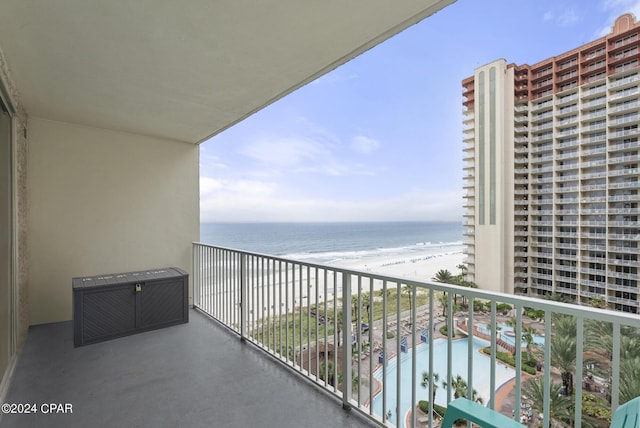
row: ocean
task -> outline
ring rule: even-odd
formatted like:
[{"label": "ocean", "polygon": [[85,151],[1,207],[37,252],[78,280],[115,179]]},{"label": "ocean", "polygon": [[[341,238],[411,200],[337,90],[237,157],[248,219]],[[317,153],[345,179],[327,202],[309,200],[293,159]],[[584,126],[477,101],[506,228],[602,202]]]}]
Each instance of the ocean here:
[{"label": "ocean", "polygon": [[347,222],[343,223],[201,223],[201,243],[310,262],[331,264],[381,255],[396,257],[409,256],[413,253],[430,249],[441,251],[461,248],[464,228],[460,222]]}]

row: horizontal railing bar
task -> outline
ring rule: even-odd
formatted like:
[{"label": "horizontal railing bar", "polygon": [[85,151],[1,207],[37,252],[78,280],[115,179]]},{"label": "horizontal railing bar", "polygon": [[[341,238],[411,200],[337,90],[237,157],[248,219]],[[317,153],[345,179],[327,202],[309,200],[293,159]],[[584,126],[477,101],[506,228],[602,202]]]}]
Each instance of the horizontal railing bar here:
[{"label": "horizontal railing bar", "polygon": [[567,305],[566,303],[501,293],[489,290],[482,290],[450,284],[427,281],[421,281],[405,278],[386,275],[367,271],[363,271],[301,261],[263,254],[220,247],[194,242],[194,245],[201,245],[207,247],[214,248],[267,259],[286,262],[294,265],[307,266],[313,268],[324,269],[344,275],[356,275],[382,282],[413,286],[424,289],[451,293],[461,296],[472,297],[492,301],[528,307],[535,306],[536,309],[547,310],[560,314],[574,316],[581,313],[594,320],[610,322],[616,321],[633,326],[640,327],[640,317],[635,314],[577,305]]}]

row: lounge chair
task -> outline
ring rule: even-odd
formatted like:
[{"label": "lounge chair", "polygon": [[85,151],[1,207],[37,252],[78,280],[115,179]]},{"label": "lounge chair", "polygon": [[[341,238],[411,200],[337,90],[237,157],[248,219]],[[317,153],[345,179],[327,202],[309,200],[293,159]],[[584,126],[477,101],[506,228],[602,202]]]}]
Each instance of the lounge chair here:
[{"label": "lounge chair", "polygon": [[637,397],[619,406],[614,413],[610,427],[613,428],[635,428],[640,427],[640,397]]}]

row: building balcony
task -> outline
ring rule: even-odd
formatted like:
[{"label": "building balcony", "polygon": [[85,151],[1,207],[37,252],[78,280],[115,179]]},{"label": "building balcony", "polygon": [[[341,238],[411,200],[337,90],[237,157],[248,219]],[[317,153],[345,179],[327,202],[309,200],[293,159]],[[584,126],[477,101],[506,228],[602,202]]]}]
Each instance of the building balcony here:
[{"label": "building balcony", "polygon": [[614,253],[639,254],[638,253],[638,248],[636,247],[628,246],[624,246],[612,245],[608,247],[608,251]]},{"label": "building balcony", "polygon": [[[529,123],[529,117],[526,115],[515,115],[514,118],[514,122],[517,124],[521,124],[519,125],[525,124],[525,125]],[[527,128],[525,126],[524,132],[527,132]]]},{"label": "building balcony", "polygon": [[[582,190],[585,191],[599,191],[604,190],[607,188],[606,184],[602,183],[603,184],[594,184],[590,185],[582,186]],[[603,173],[597,173],[598,177],[604,177]],[[598,178],[596,177],[588,177],[591,178]]]},{"label": "building balcony", "polygon": [[580,143],[578,142],[577,138],[575,138],[568,141],[556,144],[556,148],[562,149],[574,147],[579,147]]},{"label": "building balcony", "polygon": [[622,103],[613,107],[609,109],[609,114],[612,114],[627,111],[635,111],[638,107],[640,104],[636,101],[630,101],[632,102],[628,102]]},{"label": "building balcony", "polygon": [[553,291],[553,286],[549,284],[541,283],[540,283],[536,281],[532,281],[531,285],[533,288],[550,291]]},{"label": "building balcony", "polygon": [[640,75],[636,74],[623,78],[617,79],[609,83],[608,87],[611,88],[620,88],[626,86],[631,85],[639,80],[640,80]]},{"label": "building balcony", "polygon": [[599,275],[606,276],[607,273],[605,269],[594,269],[582,267],[579,271],[583,274]]},{"label": "building balcony", "polygon": [[622,202],[633,201],[637,201],[640,199],[640,195],[638,194],[633,194],[631,195],[614,195],[609,197],[608,200],[610,202]]},{"label": "building balcony", "polygon": [[[578,99],[578,95],[577,93],[566,96],[562,97],[561,97],[556,100],[556,106],[559,106]],[[566,78],[576,77],[575,76],[575,75],[571,76],[567,76]]]},{"label": "building balcony", "polygon": [[[419,354],[420,349],[434,349],[440,340],[444,349],[454,345],[453,335],[436,334],[440,326],[470,332],[474,340],[482,340],[489,348],[498,349],[499,335],[495,328],[487,329],[495,333],[480,334],[480,326],[500,319],[497,309],[498,303],[507,303],[520,314],[524,307],[545,310],[545,321],[540,332],[546,340],[542,347],[548,347],[553,336],[551,317],[566,316],[586,325],[577,330],[577,340],[583,343],[587,320],[595,319],[640,329],[640,320],[636,316],[518,296],[500,294],[443,284],[380,276],[370,272],[360,272],[202,245],[194,243],[194,282],[195,306],[229,328],[238,342],[246,341],[248,346],[254,345],[274,358],[264,357],[268,364],[279,362],[294,375],[307,377],[312,384],[336,396],[336,402],[379,423],[384,421],[383,415],[391,416],[388,422],[396,426],[411,426],[414,415],[406,411],[415,408],[418,399],[431,394],[407,379],[416,379],[425,370],[430,378],[437,372],[424,361],[431,358],[444,364],[439,376],[447,378],[454,374],[456,363],[446,354]],[[499,363],[491,356],[486,369],[474,369],[463,378],[474,389],[487,389],[487,402],[496,403],[495,391],[500,385],[495,371]],[[355,379],[333,388],[317,376],[322,358],[328,358],[327,349],[335,351],[332,357],[341,362],[333,366],[334,377]],[[470,309],[453,313],[454,294],[458,299],[488,301],[489,313],[477,313]],[[620,402],[621,396],[616,390],[624,374],[616,364],[610,381],[612,408]],[[455,362],[465,357],[474,362],[464,366],[474,367],[479,356],[468,341],[464,351],[455,355]],[[581,379],[587,375],[586,354],[577,353],[575,378]],[[551,360],[547,351],[542,362],[545,382],[551,382]],[[532,323],[527,317],[517,316],[515,334],[517,343],[525,325]],[[474,386],[474,370],[489,372],[489,380]],[[524,382],[518,374],[522,367],[516,364],[514,391],[522,391]],[[404,295],[415,303],[422,295],[424,300],[409,307],[403,305]],[[535,282],[531,286],[541,290],[553,290],[552,286]],[[551,279],[552,275],[531,272],[530,278]],[[516,392],[514,408],[519,410],[523,397]],[[570,287],[559,291],[578,294],[577,289]],[[366,386],[380,382],[377,393]],[[576,285],[577,279],[562,277],[563,281]],[[577,425],[583,417],[579,409],[575,414]],[[525,348],[513,347],[515,353],[525,352]],[[402,408],[396,413],[396,400],[400,400]],[[353,327],[366,323],[367,331]],[[578,381],[575,386],[580,392],[584,386]],[[390,374],[401,373],[399,382]],[[287,335],[286,328],[293,329],[294,335]],[[328,329],[335,321],[340,327]],[[620,358],[616,349],[612,360]],[[353,346],[340,346],[338,340]],[[447,391],[448,399],[452,398],[453,391]],[[376,352],[367,352],[369,344]]]},{"label": "building balcony", "polygon": [[586,172],[581,175],[582,180],[583,179],[589,179],[602,178],[607,176],[607,173],[605,172]]},{"label": "building balcony", "polygon": [[609,97],[610,102],[611,101],[621,101],[628,98],[632,97],[636,97],[640,92],[635,86],[634,88],[631,88],[620,91],[617,93]]},{"label": "building balcony", "polygon": [[[607,277],[615,278],[633,280],[637,281],[640,280],[640,276],[636,273],[628,273],[622,272],[611,271],[607,272]],[[637,288],[635,292],[638,292]]]},{"label": "building balcony", "polygon": [[[514,382],[504,385],[497,369],[504,366],[494,356],[484,357],[473,351],[471,343],[462,354],[424,352],[461,345],[453,336],[439,333],[440,326],[471,333],[473,341],[494,350],[505,349],[504,338],[496,329],[481,327],[508,319],[497,310],[499,304],[508,304],[518,315],[526,307],[545,311],[545,321],[536,323],[524,316],[516,316],[515,343],[519,342],[526,326],[536,324],[545,350],[554,335],[551,317],[568,317],[578,323],[577,341],[586,341],[587,324],[591,319],[614,323],[616,329],[640,328],[640,319],[633,315],[449,285],[391,277],[198,244],[192,245],[194,306],[188,323],[77,348],[73,348],[71,320],[32,327],[16,367],[5,401],[16,403],[67,403],[72,406],[73,414],[3,415],[2,427],[37,426],[59,427],[95,425],[96,419],[114,426],[128,426],[137,421],[146,426],[265,426],[296,427],[304,420],[304,426],[322,428],[329,422],[339,427],[418,426],[417,415],[406,411],[430,393],[414,383],[404,381],[431,369],[424,358],[444,361],[440,377],[453,377],[463,354],[475,364],[482,364],[490,380],[478,382],[473,371],[463,377],[470,387],[484,391],[486,401],[500,409],[521,408],[526,378],[519,376],[525,369],[519,363],[511,369]],[[618,388],[626,372],[614,363],[609,386],[602,385],[610,397],[612,409],[627,398]],[[488,312],[478,312],[468,309],[453,313],[454,298],[487,302]],[[575,353],[575,375],[579,380],[590,372],[585,363],[594,351],[585,347],[585,353]],[[550,356],[541,359],[543,382],[553,382]],[[498,389],[511,388],[511,405],[499,406]],[[621,358],[621,349],[613,349],[611,360],[597,354],[606,368]],[[610,303],[636,304],[633,299],[607,296]],[[552,291],[552,285],[532,282],[531,288]],[[557,291],[567,294],[578,293],[577,289],[559,287]],[[551,279],[552,275],[532,273],[530,278]],[[508,348],[519,355],[526,351],[525,346]],[[397,369],[403,372],[400,382],[391,379]],[[585,417],[579,409],[573,416],[578,423]],[[404,295],[413,302],[410,309],[404,306]],[[353,379],[336,385],[331,379]],[[575,284],[578,280],[562,277],[563,282]],[[283,409],[296,408],[295,418]],[[580,393],[585,387],[578,381],[575,386]],[[453,390],[448,390],[446,400],[453,399]],[[527,278],[525,272],[517,272],[517,278]],[[399,412],[395,411],[398,398],[402,404]],[[552,415],[542,414],[542,424]],[[422,416],[420,423],[433,423]]]},{"label": "building balcony", "polygon": [[[552,133],[544,133],[546,134],[536,136],[532,138],[531,137],[531,141],[535,143],[536,142],[548,141],[552,140],[553,136]],[[548,148],[551,149],[551,147]]]},{"label": "building balcony", "polygon": [[561,165],[557,165],[555,168],[555,171],[565,171],[578,169],[580,166],[581,165],[577,162],[572,162],[574,163],[569,163]]},{"label": "building balcony", "polygon": [[608,295],[607,297],[607,301],[610,302],[617,303],[625,305],[632,307],[640,307],[640,300],[635,299],[631,299],[614,296]]},{"label": "building balcony", "polygon": [[602,96],[602,97],[597,98],[590,100],[592,101],[585,102],[581,105],[581,109],[584,110],[591,109],[595,107],[597,107],[604,106],[606,102],[606,97]]},{"label": "building balcony", "polygon": [[[329,419],[332,426],[375,427],[375,423],[355,412],[345,412],[331,395],[321,393],[302,378],[258,348],[240,340],[228,329],[199,310],[190,310],[189,323],[74,349],[72,336],[73,326],[71,321],[36,326],[31,328],[13,376],[12,383],[5,401],[12,403],[69,403],[72,407],[72,414],[4,414],[0,423],[3,428],[29,426],[64,427],[101,426],[194,427],[198,426],[239,427],[257,426],[272,427],[326,427]],[[295,418],[286,410],[295,408]]]},{"label": "building balcony", "polygon": [[639,168],[621,168],[623,169],[618,169],[611,171],[608,172],[608,176],[611,177],[617,177],[625,175],[637,175],[639,170],[637,169]]},{"label": "building balcony", "polygon": [[610,148],[611,151],[621,151],[631,149],[636,149],[640,148],[640,144],[636,138],[635,140],[625,143],[619,143],[611,145]]},{"label": "building balcony", "polygon": [[629,156],[624,156],[610,157],[608,161],[609,164],[625,163],[630,162],[636,162],[640,159],[639,155],[633,155]]},{"label": "building balcony", "polygon": [[584,156],[589,156],[606,153],[607,149],[605,147],[601,147],[599,148],[594,148],[586,150],[585,150],[581,153],[583,157]]},{"label": "building balcony", "polygon": [[607,85],[599,85],[599,86],[589,89],[583,92],[582,93],[581,95],[583,98],[588,97],[606,92],[607,87],[605,86]]},{"label": "building balcony", "polygon": [[609,208],[608,213],[611,214],[629,214],[636,215],[640,214],[639,208],[635,207],[637,208]]},{"label": "building balcony", "polygon": [[638,294],[640,291],[637,287],[627,286],[615,284],[609,283],[611,284],[607,284],[607,288],[611,290],[613,290],[625,292]]}]

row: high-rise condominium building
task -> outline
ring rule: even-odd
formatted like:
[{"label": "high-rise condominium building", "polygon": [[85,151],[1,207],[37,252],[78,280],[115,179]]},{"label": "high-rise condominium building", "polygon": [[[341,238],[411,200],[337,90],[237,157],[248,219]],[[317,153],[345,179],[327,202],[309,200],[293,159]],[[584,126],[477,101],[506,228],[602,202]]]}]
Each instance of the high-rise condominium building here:
[{"label": "high-rise condominium building", "polygon": [[474,75],[463,80],[464,140],[466,259],[469,280],[475,281],[480,288],[534,296],[557,292],[580,304],[604,304],[616,310],[639,313],[638,264],[640,229],[638,218],[639,191],[640,57],[640,26],[629,13],[617,18],[610,34],[570,51],[531,65],[508,64],[501,59],[476,69]]}]

